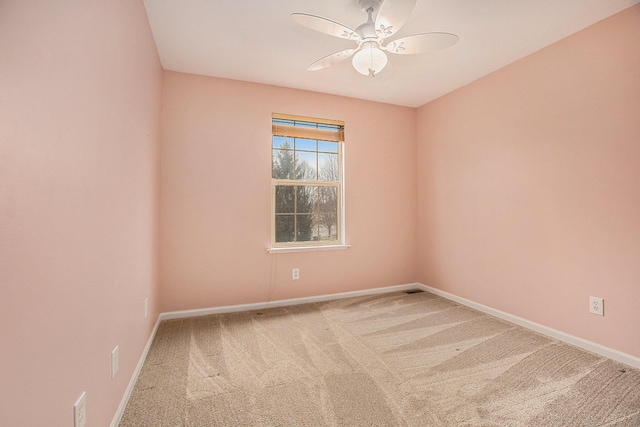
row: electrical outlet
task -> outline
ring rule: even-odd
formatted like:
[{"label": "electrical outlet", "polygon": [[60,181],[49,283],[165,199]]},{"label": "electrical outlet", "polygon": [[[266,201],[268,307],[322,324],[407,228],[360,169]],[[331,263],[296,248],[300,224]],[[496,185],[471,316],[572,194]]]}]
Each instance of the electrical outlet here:
[{"label": "electrical outlet", "polygon": [[145,298],[144,303],[144,317],[147,318],[148,316],[148,298]]},{"label": "electrical outlet", "polygon": [[590,303],[590,313],[602,316],[604,315],[603,298],[596,297],[592,296],[590,296],[589,305]]},{"label": "electrical outlet", "polygon": [[297,280],[301,277],[300,276],[299,268],[293,268],[292,271],[292,280]]},{"label": "electrical outlet", "polygon": [[111,378],[114,378],[119,368],[119,348],[117,345],[113,350],[111,354]]},{"label": "electrical outlet", "polygon": [[74,427],[85,427],[86,423],[86,405],[85,396],[87,392],[83,391],[80,397],[74,405]]}]

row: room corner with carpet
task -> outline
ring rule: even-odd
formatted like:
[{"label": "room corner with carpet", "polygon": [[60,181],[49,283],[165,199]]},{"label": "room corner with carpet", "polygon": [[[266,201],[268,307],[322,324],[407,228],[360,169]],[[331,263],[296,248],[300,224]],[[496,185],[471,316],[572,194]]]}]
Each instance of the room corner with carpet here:
[{"label": "room corner with carpet", "polygon": [[581,349],[418,288],[303,304],[165,320],[161,322],[119,426],[302,426],[593,426],[640,426],[640,370]]}]

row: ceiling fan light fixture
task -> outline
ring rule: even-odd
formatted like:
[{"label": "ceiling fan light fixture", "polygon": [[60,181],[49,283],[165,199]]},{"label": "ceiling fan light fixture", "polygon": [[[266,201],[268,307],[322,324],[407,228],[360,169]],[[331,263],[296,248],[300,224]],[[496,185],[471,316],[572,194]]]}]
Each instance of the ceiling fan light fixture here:
[{"label": "ceiling fan light fixture", "polygon": [[[404,24],[415,7],[417,0],[358,0],[361,9],[367,16],[367,21],[360,25],[354,30],[335,21],[318,16],[304,13],[294,13],[290,16],[297,22],[313,30],[357,43],[357,47],[332,53],[312,63],[307,69],[311,71],[321,70],[352,56],[352,66],[362,75],[374,77],[386,67],[388,61],[387,54],[399,55],[422,54],[449,47],[458,42],[458,36],[449,33],[437,32],[415,34],[399,38],[393,37]],[[376,19],[372,19],[375,13]]]},{"label": "ceiling fan light fixture", "polygon": [[386,54],[373,42],[364,45],[363,48],[354,55],[352,61],[353,67],[362,75],[375,77],[380,72],[384,69],[388,61]]}]

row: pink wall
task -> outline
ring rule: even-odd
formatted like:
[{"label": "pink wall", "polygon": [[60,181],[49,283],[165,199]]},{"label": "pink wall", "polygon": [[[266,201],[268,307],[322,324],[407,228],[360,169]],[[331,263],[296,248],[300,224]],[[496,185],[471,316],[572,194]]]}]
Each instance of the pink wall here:
[{"label": "pink wall", "polygon": [[[165,72],[163,82],[163,139],[161,151],[161,287],[163,311],[252,303],[365,289],[414,282],[416,275],[416,247],[417,207],[415,149],[415,109],[257,84],[169,72]],[[347,243],[353,246],[348,250],[277,254],[267,254],[270,243],[271,116],[274,112],[343,120],[346,128],[346,211]],[[301,280],[291,281],[291,270],[300,267]]]},{"label": "pink wall", "polygon": [[[121,0],[39,1],[3,0],[0,6],[0,426],[73,426],[72,406],[83,390],[87,392],[88,426],[109,426],[157,317],[156,205],[157,146],[160,136],[161,69],[142,1]],[[120,371],[114,380],[110,378],[110,352],[117,344],[120,349]],[[150,297],[152,312],[144,319],[144,298]]]},{"label": "pink wall", "polygon": [[[451,293],[636,356],[640,356],[640,317],[638,310],[640,298],[640,6],[635,6],[418,109],[419,245],[419,281]],[[605,298],[605,317],[588,314],[589,295]]]},{"label": "pink wall", "polygon": [[[160,310],[165,311],[257,302],[349,291],[421,281],[426,284],[639,357],[640,243],[640,6],[636,6],[417,110],[289,89],[161,71],[141,0],[37,2],[9,0],[0,3],[0,292],[0,425],[71,426],[73,402],[86,389],[89,427],[109,425]],[[346,121],[347,250],[270,255],[266,252],[270,237],[270,119],[273,111]],[[605,297],[605,318],[587,312],[588,295]],[[120,348],[120,373],[111,380],[109,354],[117,344]],[[149,318],[142,316],[145,297],[152,301]],[[301,280],[291,281],[292,267],[300,268]],[[157,248],[162,261],[157,288]],[[158,160],[161,116],[163,136]]]}]

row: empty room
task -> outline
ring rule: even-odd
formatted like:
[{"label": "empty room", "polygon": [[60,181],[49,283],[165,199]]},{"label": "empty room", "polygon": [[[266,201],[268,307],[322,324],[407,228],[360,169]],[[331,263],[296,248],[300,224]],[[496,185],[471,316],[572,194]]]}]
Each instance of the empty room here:
[{"label": "empty room", "polygon": [[255,426],[640,426],[640,0],[247,0],[0,0],[0,426],[56,427]]}]

